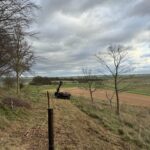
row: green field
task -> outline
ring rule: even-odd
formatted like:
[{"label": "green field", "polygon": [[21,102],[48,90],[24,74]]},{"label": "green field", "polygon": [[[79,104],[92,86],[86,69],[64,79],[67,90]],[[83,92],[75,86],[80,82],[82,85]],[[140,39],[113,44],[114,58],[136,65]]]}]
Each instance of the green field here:
[{"label": "green field", "polygon": [[[123,81],[119,86],[120,88],[124,88],[125,86],[125,92],[133,93],[142,95],[146,95],[150,96],[150,76],[148,75],[146,76],[131,76],[131,78],[127,77],[129,78],[123,80]],[[102,82],[97,82],[96,87],[98,89],[113,89],[113,80],[110,78],[107,79],[103,78],[99,78],[103,80]],[[84,83],[80,83],[76,81],[72,81],[68,82],[69,81],[64,81],[62,87],[67,88],[80,87],[81,89],[81,87],[86,89],[87,87],[88,89],[88,84]],[[56,85],[51,85],[48,87],[56,89],[58,85],[59,84],[54,84]]]}]

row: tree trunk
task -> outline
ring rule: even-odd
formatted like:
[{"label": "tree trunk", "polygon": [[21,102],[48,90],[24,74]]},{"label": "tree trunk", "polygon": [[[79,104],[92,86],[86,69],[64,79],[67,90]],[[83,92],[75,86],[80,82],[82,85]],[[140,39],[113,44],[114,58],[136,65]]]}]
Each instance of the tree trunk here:
[{"label": "tree trunk", "polygon": [[16,77],[17,89],[17,93],[18,95],[20,91],[19,82],[19,74],[20,73],[16,72]]},{"label": "tree trunk", "polygon": [[117,83],[117,79],[115,79],[115,91],[117,104],[116,114],[119,115],[120,115],[120,110],[119,97]]},{"label": "tree trunk", "polygon": [[93,99],[93,91],[92,93],[91,89],[89,89],[90,93],[90,95],[92,103],[94,102]]},{"label": "tree trunk", "polygon": [[118,90],[116,89],[115,88],[116,92],[115,90],[116,94],[117,106],[117,112],[116,110],[117,115],[120,115],[120,110],[119,97]]}]

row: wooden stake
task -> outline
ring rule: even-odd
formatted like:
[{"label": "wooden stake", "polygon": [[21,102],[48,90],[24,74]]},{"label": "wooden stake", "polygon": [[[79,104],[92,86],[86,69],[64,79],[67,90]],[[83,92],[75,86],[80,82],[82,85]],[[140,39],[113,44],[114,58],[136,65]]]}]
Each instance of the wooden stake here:
[{"label": "wooden stake", "polygon": [[54,134],[53,119],[53,108],[49,108],[51,107],[50,104],[51,104],[50,101],[50,95],[48,91],[47,92],[48,106],[48,150],[54,150]]},{"label": "wooden stake", "polygon": [[48,104],[48,108],[50,108],[50,98],[48,90],[47,92]]},{"label": "wooden stake", "polygon": [[53,110],[54,109],[50,108],[48,110],[48,135],[49,149],[47,150],[54,150],[54,133],[53,120]]}]

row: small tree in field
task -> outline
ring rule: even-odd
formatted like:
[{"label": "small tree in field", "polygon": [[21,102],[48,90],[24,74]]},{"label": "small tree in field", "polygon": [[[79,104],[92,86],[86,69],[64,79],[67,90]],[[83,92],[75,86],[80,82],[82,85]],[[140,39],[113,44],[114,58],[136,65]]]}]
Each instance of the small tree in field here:
[{"label": "small tree in field", "polygon": [[121,84],[124,80],[125,79],[125,75],[131,71],[131,65],[130,67],[128,59],[128,54],[127,49],[126,49],[122,46],[109,46],[106,52],[100,53],[96,55],[97,58],[99,62],[102,66],[104,70],[102,71],[105,71],[111,75],[113,79],[114,87],[113,85],[115,95],[116,97],[117,107],[116,112],[118,116],[120,113],[120,101],[119,92],[120,92],[126,88],[124,86],[123,88]]},{"label": "small tree in field", "polygon": [[83,83],[87,85],[88,86],[84,88],[88,89],[92,103],[94,102],[93,94],[96,90],[96,78],[97,80],[96,75],[95,77],[92,73],[92,70],[87,68],[83,68],[82,70],[83,74]]},{"label": "small tree in field", "polygon": [[11,65],[12,70],[15,72],[16,76],[17,90],[17,94],[19,93],[20,89],[19,87],[20,83],[20,77],[24,72],[29,71],[30,71],[31,68],[34,62],[34,55],[31,49],[31,45],[30,47],[26,41],[25,42],[24,36],[24,32],[23,34],[22,29],[20,25],[18,25],[18,27],[17,25],[15,29],[14,33],[15,31],[14,44],[14,48],[12,56]]}]

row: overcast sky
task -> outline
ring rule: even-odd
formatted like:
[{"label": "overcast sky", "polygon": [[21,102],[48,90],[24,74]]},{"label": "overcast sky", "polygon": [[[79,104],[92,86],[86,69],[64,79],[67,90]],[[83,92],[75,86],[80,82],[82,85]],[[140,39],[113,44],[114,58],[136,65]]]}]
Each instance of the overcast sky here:
[{"label": "overcast sky", "polygon": [[95,74],[100,67],[100,65],[95,56],[98,52],[108,49],[106,48],[111,44],[122,44],[125,46],[130,47],[130,56],[132,57],[132,61],[135,67],[134,73],[150,73],[150,0],[43,0],[39,1],[39,5],[40,3],[42,9],[40,11],[37,18],[37,25],[32,27],[39,32],[39,39],[32,39],[33,49],[38,59],[36,63],[33,68],[33,72],[37,75],[44,76],[63,76],[78,75],[82,74],[82,68],[87,67],[94,70]]}]

